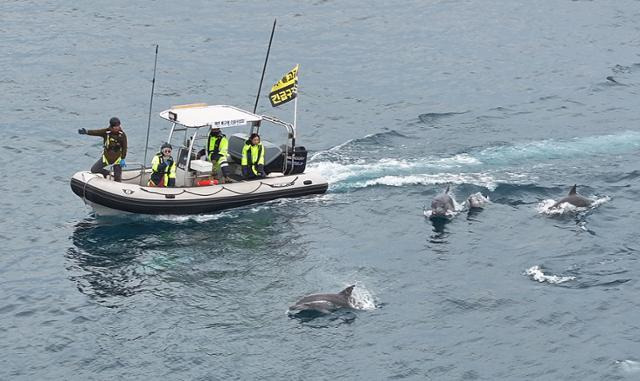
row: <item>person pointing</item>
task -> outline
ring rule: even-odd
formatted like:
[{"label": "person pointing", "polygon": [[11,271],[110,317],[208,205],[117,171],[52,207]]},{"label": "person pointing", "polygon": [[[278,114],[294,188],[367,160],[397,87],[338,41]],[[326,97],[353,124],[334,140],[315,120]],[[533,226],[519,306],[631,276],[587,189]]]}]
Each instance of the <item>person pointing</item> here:
[{"label": "person pointing", "polygon": [[116,117],[112,117],[109,122],[109,127],[103,129],[89,130],[82,128],[77,131],[82,135],[99,136],[103,138],[103,152],[102,156],[91,168],[91,173],[100,173],[106,178],[110,172],[104,168],[112,164],[114,175],[114,180],[120,183],[122,175],[122,168],[127,166],[125,160],[127,153],[127,139],[126,135],[122,129],[120,120]]}]

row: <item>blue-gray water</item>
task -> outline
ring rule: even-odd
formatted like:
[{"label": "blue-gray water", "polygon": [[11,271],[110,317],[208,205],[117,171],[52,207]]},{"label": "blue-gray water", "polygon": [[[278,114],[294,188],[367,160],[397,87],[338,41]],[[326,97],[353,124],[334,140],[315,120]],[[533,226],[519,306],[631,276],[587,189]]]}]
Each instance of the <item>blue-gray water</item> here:
[{"label": "blue-gray water", "polygon": [[[454,1],[389,2],[331,1],[216,2],[198,1],[100,2],[6,1],[0,4],[0,82],[2,175],[0,209],[0,379],[395,379],[474,380],[516,379],[571,380],[636,379],[640,377],[639,184],[640,1]],[[327,195],[279,201],[208,216],[98,220],[69,189],[71,174],[90,167],[99,155],[99,140],[77,134],[76,129],[104,127],[111,116],[120,116],[130,141],[129,161],[142,161],[155,43],[160,45],[151,145],[156,148],[168,132],[156,113],[173,105],[192,102],[229,103],[251,109],[273,17],[279,18],[264,89],[296,64],[300,63],[299,140],[314,153],[308,170],[323,173],[331,183]],[[299,297],[312,292],[336,292],[350,283],[375,300],[376,308],[304,322],[286,317],[285,310]],[[479,190],[494,202],[477,215],[462,213],[444,226],[434,226],[423,216],[422,207],[449,182],[459,202]],[[597,208],[576,216],[549,216],[539,212],[541,201],[564,196],[574,182],[581,193],[604,201]],[[260,111],[291,119],[291,104],[273,112],[263,94]]]}]

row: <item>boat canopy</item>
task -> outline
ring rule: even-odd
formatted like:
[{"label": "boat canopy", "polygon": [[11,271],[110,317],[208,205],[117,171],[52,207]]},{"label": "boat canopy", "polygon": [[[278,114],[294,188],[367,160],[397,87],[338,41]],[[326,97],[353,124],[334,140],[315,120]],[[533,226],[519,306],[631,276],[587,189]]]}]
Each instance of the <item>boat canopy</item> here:
[{"label": "boat canopy", "polygon": [[228,105],[209,105],[202,103],[194,104],[174,106],[171,109],[160,112],[160,117],[174,123],[190,128],[199,128],[209,126],[213,128],[223,128],[239,126],[261,121],[262,117],[253,113]]}]

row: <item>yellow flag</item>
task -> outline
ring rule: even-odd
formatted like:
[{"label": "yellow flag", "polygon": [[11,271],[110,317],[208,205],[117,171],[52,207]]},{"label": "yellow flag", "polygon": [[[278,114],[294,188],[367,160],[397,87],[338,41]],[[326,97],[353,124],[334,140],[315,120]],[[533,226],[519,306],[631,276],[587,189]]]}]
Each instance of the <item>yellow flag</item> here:
[{"label": "yellow flag", "polygon": [[284,75],[277,83],[272,86],[271,91],[269,95],[272,107],[275,107],[288,102],[297,96],[298,74],[299,65],[296,65],[292,70]]}]

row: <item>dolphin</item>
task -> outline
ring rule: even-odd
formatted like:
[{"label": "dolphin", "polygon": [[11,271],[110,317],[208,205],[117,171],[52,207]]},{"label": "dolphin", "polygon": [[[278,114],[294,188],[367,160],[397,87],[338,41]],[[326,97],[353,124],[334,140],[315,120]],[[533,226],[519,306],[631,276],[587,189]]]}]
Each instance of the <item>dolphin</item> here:
[{"label": "dolphin", "polygon": [[431,203],[431,216],[429,217],[435,218],[450,217],[451,213],[455,211],[455,205],[453,200],[449,193],[450,191],[450,186],[446,186],[448,187],[441,193],[435,196]]},{"label": "dolphin", "polygon": [[328,314],[339,309],[344,308],[354,309],[354,307],[351,301],[351,295],[355,285],[352,285],[335,294],[312,294],[304,297],[297,301],[293,306],[289,307],[289,314],[295,315],[301,313],[313,313]]},{"label": "dolphin", "polygon": [[482,193],[478,192],[469,196],[467,200],[467,204],[469,209],[480,209],[484,208],[485,205],[490,202],[489,197],[485,197]]},{"label": "dolphin", "polygon": [[559,207],[563,203],[568,203],[574,206],[579,207],[588,207],[592,205],[593,201],[577,193],[576,188],[575,184],[570,190],[567,196],[561,199],[554,204],[551,208],[555,208]]}]

